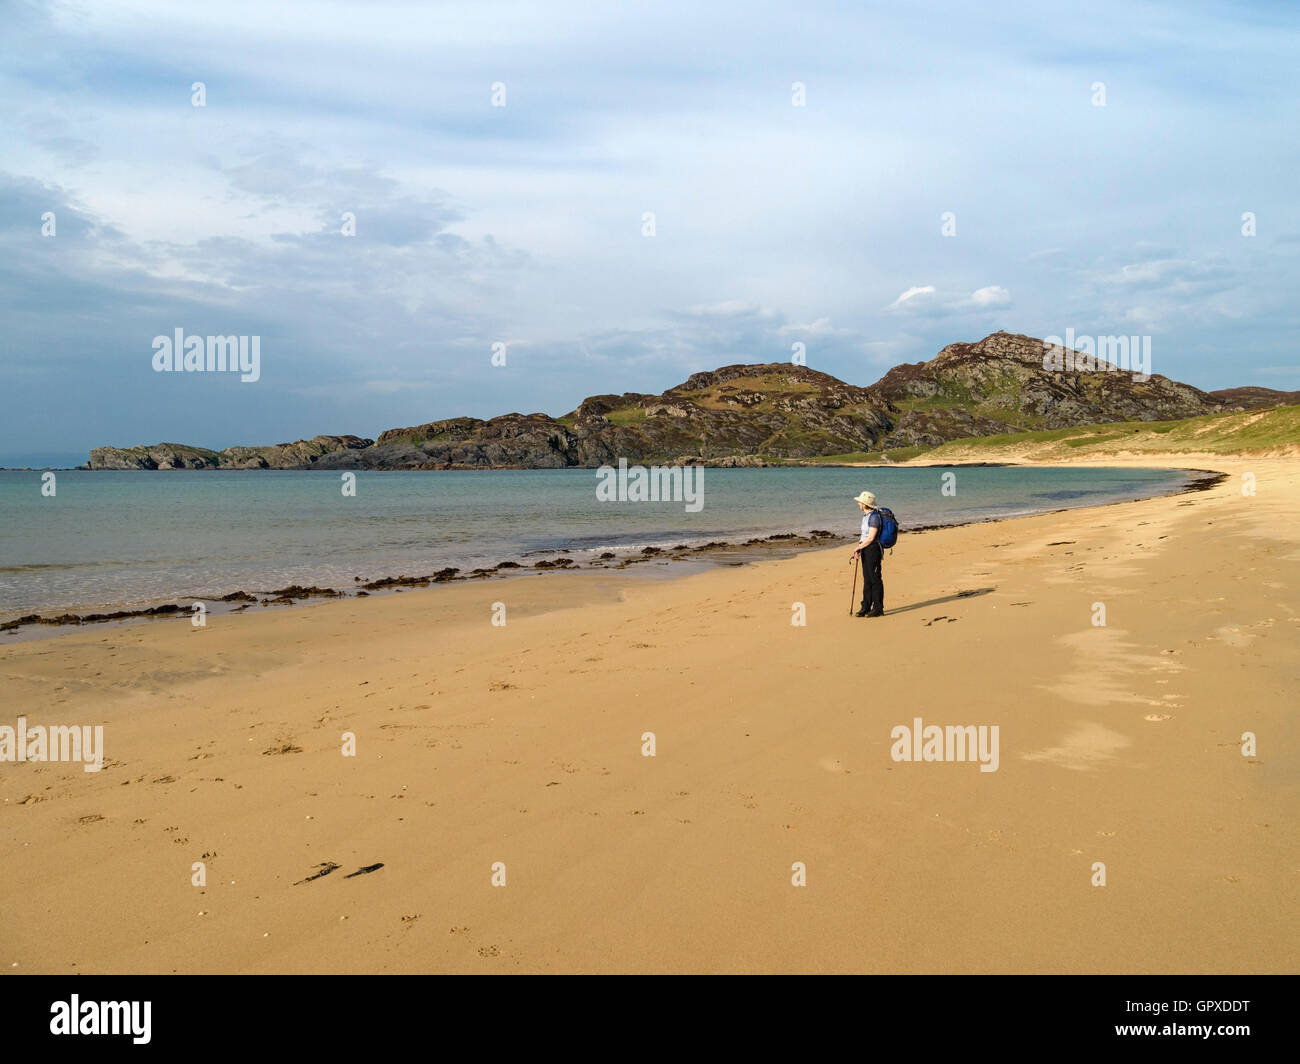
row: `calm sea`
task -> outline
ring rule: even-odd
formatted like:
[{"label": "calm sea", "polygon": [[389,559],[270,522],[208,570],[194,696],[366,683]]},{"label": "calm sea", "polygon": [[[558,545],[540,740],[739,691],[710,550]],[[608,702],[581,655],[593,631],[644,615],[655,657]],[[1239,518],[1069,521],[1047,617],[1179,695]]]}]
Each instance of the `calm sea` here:
[{"label": "calm sea", "polygon": [[[703,508],[691,514],[682,503],[600,502],[595,470],[358,473],[355,498],[342,495],[340,473],[319,471],[58,472],[54,497],[43,496],[41,472],[0,471],[0,619],[41,610],[141,606],[172,598],[211,598],[235,590],[264,591],[295,583],[351,588],[354,579],[429,572],[450,565],[465,570],[567,549],[577,563],[606,550],[631,553],[641,548],[823,529],[856,536],[861,515],[851,498],[865,488],[894,510],[904,530],[911,526],[960,523],[1169,493],[1189,483],[1189,474],[1162,470],[968,467],[964,468],[778,469],[707,469],[703,475]],[[955,494],[942,494],[943,473],[955,473]],[[1082,519],[1104,523],[1104,514]]]}]

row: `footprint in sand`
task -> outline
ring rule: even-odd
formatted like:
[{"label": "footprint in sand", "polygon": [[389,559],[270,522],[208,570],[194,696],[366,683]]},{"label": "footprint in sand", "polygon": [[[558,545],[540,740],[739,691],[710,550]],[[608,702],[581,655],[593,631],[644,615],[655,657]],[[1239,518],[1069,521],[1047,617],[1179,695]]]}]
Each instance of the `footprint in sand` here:
[{"label": "footprint in sand", "polygon": [[1144,716],[1143,720],[1150,722],[1160,722],[1171,719],[1171,714],[1166,714],[1152,713]]}]

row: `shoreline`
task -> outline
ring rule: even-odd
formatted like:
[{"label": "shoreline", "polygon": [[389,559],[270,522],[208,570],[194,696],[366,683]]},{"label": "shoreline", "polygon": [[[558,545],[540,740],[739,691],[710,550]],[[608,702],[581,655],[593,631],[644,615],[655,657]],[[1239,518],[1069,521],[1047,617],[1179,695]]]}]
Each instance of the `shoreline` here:
[{"label": "shoreline", "polygon": [[[383,576],[364,582],[357,576],[352,587],[342,588],[295,585],[263,590],[241,587],[217,596],[172,594],[142,600],[142,604],[104,602],[95,607],[44,607],[45,612],[0,614],[0,645],[61,636],[67,628],[143,623],[150,620],[192,618],[195,604],[202,604],[206,615],[223,616],[240,613],[255,605],[266,607],[291,606],[305,601],[349,599],[456,582],[504,579],[550,571],[618,571],[651,562],[666,563],[671,571],[654,575],[669,579],[707,567],[742,564],[820,549],[821,544],[849,543],[853,538],[818,529],[807,533],[781,531],[743,541],[715,540],[696,545],[680,544],[674,548],[645,547],[625,555],[611,550],[583,567],[567,558],[571,548],[528,552],[551,556],[528,565],[510,560],[468,571],[447,567],[419,576]],[[1156,463],[1136,467],[1187,473],[1193,479],[1177,489],[1133,499],[1123,499],[939,524],[920,525],[902,530],[909,535],[941,529],[1015,520],[1026,517],[1103,507],[1151,498],[1162,498],[1211,488],[1228,476],[1216,470]],[[1015,467],[1034,463],[973,463],[964,464],[977,467]],[[959,468],[955,465],[898,464],[893,468]],[[1042,463],[1037,466],[1074,467],[1074,463]],[[746,552],[756,556],[727,561]],[[238,470],[242,472],[274,472],[278,470]]]}]

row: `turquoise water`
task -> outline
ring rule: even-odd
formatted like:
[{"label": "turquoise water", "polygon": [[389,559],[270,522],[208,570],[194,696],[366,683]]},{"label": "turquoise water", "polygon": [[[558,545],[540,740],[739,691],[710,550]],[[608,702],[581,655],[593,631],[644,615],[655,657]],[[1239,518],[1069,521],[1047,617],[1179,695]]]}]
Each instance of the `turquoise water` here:
[{"label": "turquoise water", "polygon": [[[319,471],[57,472],[55,497],[42,496],[40,472],[0,471],[0,619],[42,610],[140,606],[171,598],[211,598],[235,590],[265,591],[294,583],[351,588],[354,579],[432,572],[448,565],[466,570],[507,560],[526,562],[563,549],[580,565],[600,552],[633,553],[641,548],[823,529],[856,536],[861,518],[852,496],[869,489],[896,512],[902,527],[960,523],[1174,492],[1189,481],[1189,474],[1164,470],[959,467],[953,468],[787,469],[706,469],[700,512],[688,512],[682,502],[601,502],[594,470],[358,473],[355,498],[342,495],[340,473]],[[944,472],[955,474],[955,495],[941,494]]]}]

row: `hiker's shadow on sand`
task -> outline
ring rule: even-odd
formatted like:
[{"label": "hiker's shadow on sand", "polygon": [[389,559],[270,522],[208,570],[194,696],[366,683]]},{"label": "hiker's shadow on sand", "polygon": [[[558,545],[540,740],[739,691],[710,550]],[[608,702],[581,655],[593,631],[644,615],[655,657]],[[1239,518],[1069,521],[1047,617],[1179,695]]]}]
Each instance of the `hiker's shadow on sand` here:
[{"label": "hiker's shadow on sand", "polygon": [[905,612],[983,595],[993,592],[997,588],[987,587],[970,590],[963,590],[951,595],[892,609],[887,610],[885,615],[890,616]]}]

